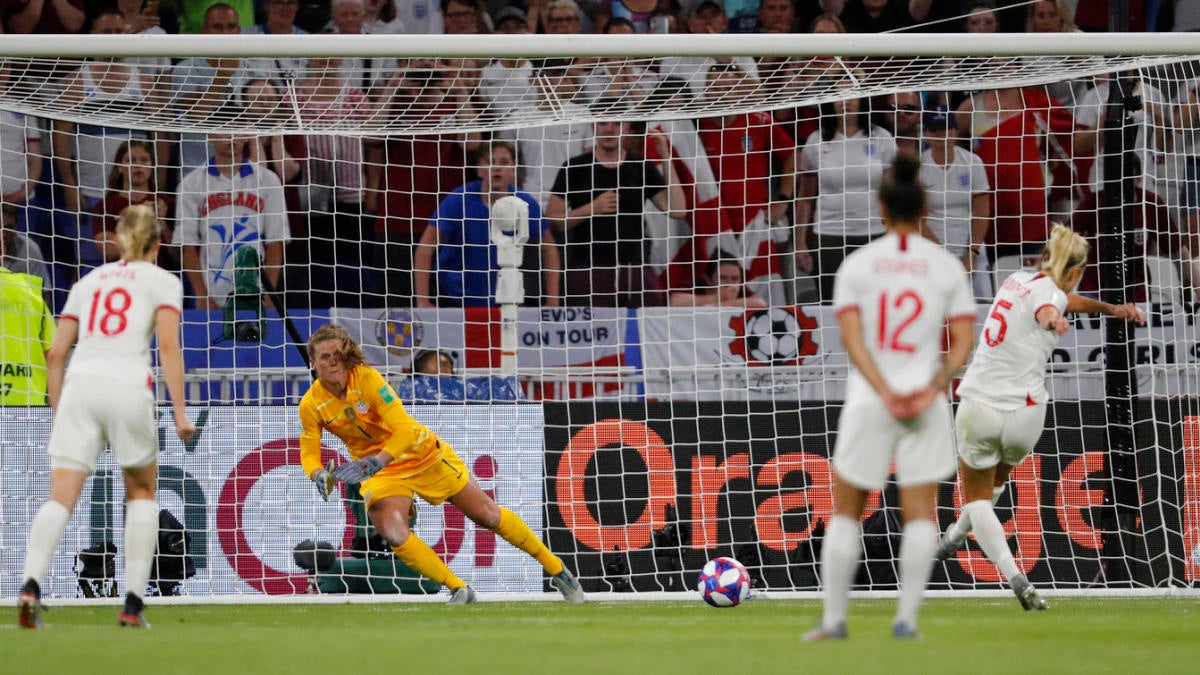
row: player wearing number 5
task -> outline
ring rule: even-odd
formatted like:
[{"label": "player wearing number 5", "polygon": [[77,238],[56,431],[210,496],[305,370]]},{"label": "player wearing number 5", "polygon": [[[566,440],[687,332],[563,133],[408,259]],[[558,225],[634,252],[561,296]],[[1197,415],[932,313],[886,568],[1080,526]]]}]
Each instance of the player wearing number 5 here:
[{"label": "player wearing number 5", "polygon": [[[456,576],[426,543],[409,530],[409,514],[416,494],[435,506],[448,500],[474,522],[490,530],[539,561],[568,602],[581,603],[586,598],[577,580],[516,514],[500,506],[481,489],[450,445],[410,416],[380,372],[365,364],[361,348],[340,325],[326,324],[312,333],[306,347],[318,378],[301,400],[299,411],[301,423],[301,462],[306,475],[314,481],[321,496],[327,500],[335,482],[359,483],[372,524],[391,547],[396,556],[415,571],[450,588],[452,604],[469,604],[476,600],[475,592]],[[335,468],[321,466],[321,431],[327,430],[343,441],[353,461]]]},{"label": "player wearing number 5", "polygon": [[[920,236],[919,229],[926,210],[926,196],[919,180],[919,160],[907,154],[897,156],[881,184],[878,202],[888,233],[849,255],[836,274],[833,299],[846,352],[852,365],[833,458],[835,474],[834,512],[829,521],[822,551],[821,570],[825,596],[822,623],[804,636],[807,641],[845,638],[848,595],[862,549],[860,522],[868,492],[883,488],[894,459],[904,526],[899,555],[900,597],[892,628],[895,638],[909,638],[917,636],[917,612],[931,571],[937,539],[934,511],[938,483],[955,472],[950,408],[944,394],[952,376],[965,363],[971,348],[975,307],[962,263],[941,247]],[[949,351],[943,355],[941,345],[949,324]]]},{"label": "player wearing number 5", "polygon": [[1132,304],[1114,306],[1071,293],[1082,278],[1089,248],[1087,241],[1064,226],[1056,224],[1044,249],[1040,272],[1017,272],[1008,277],[996,295],[980,337],[980,345],[957,391],[961,399],[956,419],[960,474],[964,504],[959,520],[950,527],[937,550],[937,559],[944,560],[961,547],[972,530],[981,549],[1001,570],[1025,610],[1046,610],[1047,605],[1021,573],[1008,547],[1004,530],[992,507],[1002,494],[1011,470],[1028,456],[1042,433],[1048,395],[1045,386],[1045,365],[1060,336],[1067,331],[1066,312],[1099,313],[1144,323],[1144,315]]},{"label": "player wearing number 5", "polygon": [[[126,597],[117,621],[123,626],[148,627],[141,613],[157,539],[159,510],[155,500],[158,442],[150,351],[151,335],[155,336],[173,411],[176,432],[185,443],[196,431],[184,412],[184,372],[179,336],[182,287],[179,279],[155,265],[162,232],[152,206],[140,205],[125,209],[115,229],[122,260],[98,267],[79,281],[69,293],[47,360],[49,401],[55,414],[48,447],[51,471],[50,496],[34,517],[28,541],[19,606],[19,626],[36,629],[41,623],[40,587],[52,556],[58,546],[71,513],[107,442],[124,472],[126,501],[124,542]],[[73,346],[75,352],[67,368],[67,357]]]}]

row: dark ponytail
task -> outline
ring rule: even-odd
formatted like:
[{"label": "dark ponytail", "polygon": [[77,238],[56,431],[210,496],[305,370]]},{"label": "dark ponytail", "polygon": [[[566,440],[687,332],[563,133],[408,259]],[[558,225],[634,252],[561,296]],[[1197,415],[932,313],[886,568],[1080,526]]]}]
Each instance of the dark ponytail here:
[{"label": "dark ponytail", "polygon": [[879,192],[879,199],[891,220],[912,223],[918,220],[924,211],[926,204],[925,191],[920,181],[920,159],[909,153],[898,153],[893,160],[889,174],[884,176]]}]

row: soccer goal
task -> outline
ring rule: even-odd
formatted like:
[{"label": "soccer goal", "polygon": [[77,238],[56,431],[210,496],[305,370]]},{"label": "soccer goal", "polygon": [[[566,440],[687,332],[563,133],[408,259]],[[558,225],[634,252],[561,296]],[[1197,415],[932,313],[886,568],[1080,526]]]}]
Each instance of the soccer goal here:
[{"label": "soccer goal", "polygon": [[[831,456],[848,366],[829,301],[834,271],[847,253],[883,231],[874,199],[884,167],[899,152],[923,153],[931,235],[965,262],[985,326],[991,294],[1010,272],[1036,265],[1051,221],[1087,235],[1095,255],[1079,291],[1112,302],[1139,302],[1149,325],[1129,330],[1097,318],[1075,319],[1046,368],[1052,403],[1036,454],[1017,469],[997,508],[1020,568],[1037,585],[1052,592],[1173,592],[1200,579],[1200,363],[1196,292],[1200,284],[1200,37],[1191,34],[843,35],[420,36],[5,36],[0,43],[0,179],[5,196],[3,265],[40,283],[44,304],[11,311],[5,276],[0,439],[0,598],[16,596],[29,522],[48,490],[50,413],[44,395],[45,314],[58,312],[73,279],[114,256],[111,228],[124,204],[151,202],[169,225],[160,263],[185,279],[184,345],[189,405],[201,431],[186,448],[173,437],[169,407],[161,411],[160,504],[177,522],[159,554],[157,589],[196,601],[323,594],[411,598],[438,590],[408,574],[367,526],[357,492],[326,504],[299,468],[297,403],[312,379],[302,345],[314,328],[330,321],[345,325],[413,412],[455,448],[485,490],[531,525],[591,592],[682,598],[706,560],[734,556],[767,594],[817,591],[819,550],[832,504]],[[123,524],[121,472],[106,454],[75,512],[43,588],[58,599],[107,593],[123,563],[104,564]],[[550,589],[539,565],[449,507],[421,503],[414,530],[479,592],[537,597]],[[869,501],[859,590],[894,590],[899,537],[897,494],[891,485]],[[999,574],[972,542],[934,572],[933,589],[971,594],[1001,588]],[[939,498],[940,528],[954,521],[961,503],[949,480]],[[517,197],[504,223],[494,224],[498,196]],[[327,436],[328,457],[346,452]]]}]

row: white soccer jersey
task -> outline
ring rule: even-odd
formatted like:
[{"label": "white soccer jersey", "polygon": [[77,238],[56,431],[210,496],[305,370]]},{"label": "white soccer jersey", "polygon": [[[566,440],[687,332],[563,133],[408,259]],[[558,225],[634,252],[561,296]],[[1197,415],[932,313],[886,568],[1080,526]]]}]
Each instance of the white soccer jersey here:
[{"label": "white soccer jersey", "polygon": [[[857,309],[861,318],[862,338],[881,374],[895,393],[904,394],[928,385],[940,366],[945,325],[949,321],[963,317],[974,318],[976,309],[963,265],[941,247],[922,237],[890,233],[851,253],[838,270],[835,282],[834,307],[838,314]],[[847,400],[876,395],[871,387],[856,369],[852,369],[847,383]]]},{"label": "white soccer jersey", "polygon": [[927,192],[928,209],[926,224],[953,256],[961,258],[971,243],[972,198],[979,194],[988,192],[989,184],[982,160],[975,154],[960,147],[954,147],[954,159],[944,167],[934,160],[931,150],[927,149],[921,154],[920,179]]},{"label": "white soccer jersey", "polygon": [[1042,327],[1036,320],[1036,314],[1042,307],[1053,306],[1061,313],[1066,311],[1067,296],[1050,278],[1040,273],[1018,272],[1010,275],[997,293],[981,332],[975,354],[958,389],[960,398],[980,401],[998,409],[1007,410],[1047,402],[1048,394],[1045,388],[1045,365],[1058,339],[1057,333]]},{"label": "white soccer jersey", "polygon": [[181,180],[178,187],[176,244],[200,246],[201,252],[201,266],[204,271],[209,295],[221,302],[233,289],[234,252],[243,246],[253,246],[262,258],[264,243],[288,241],[289,234],[283,188],[277,176],[272,171],[246,161],[235,171],[232,178],[227,178],[212,164],[195,169]]},{"label": "white soccer jersey", "polygon": [[94,269],[70,289],[61,317],[78,320],[78,338],[67,371],[68,376],[83,373],[103,375],[115,381],[145,383],[150,373],[151,363],[149,345],[155,327],[157,311],[161,306],[181,313],[182,303],[182,284],[179,278],[150,262],[113,262]]},{"label": "white soccer jersey", "polygon": [[810,134],[801,152],[801,171],[817,173],[818,191],[813,227],[817,235],[834,236],[865,236],[881,233],[884,228],[878,205],[878,189],[885,169],[892,163],[896,150],[894,138],[885,130],[875,126],[869,137],[860,132],[850,139],[839,131],[830,141],[822,141],[820,131]]}]

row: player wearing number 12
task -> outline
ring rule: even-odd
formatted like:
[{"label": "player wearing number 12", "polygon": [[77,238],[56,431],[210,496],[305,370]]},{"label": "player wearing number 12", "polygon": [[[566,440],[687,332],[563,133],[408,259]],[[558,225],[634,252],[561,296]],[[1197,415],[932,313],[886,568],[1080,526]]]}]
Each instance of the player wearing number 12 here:
[{"label": "player wearing number 12", "polygon": [[[919,181],[919,161],[911,155],[897,155],[881,184],[878,200],[888,233],[849,255],[836,274],[833,300],[845,349],[852,364],[834,452],[834,512],[828,523],[821,559],[821,579],[824,589],[824,612],[820,625],[805,635],[807,641],[845,638],[848,596],[862,549],[860,522],[868,492],[884,487],[890,462],[894,459],[904,525],[899,555],[900,598],[893,624],[894,638],[909,638],[917,636],[917,613],[932,567],[937,538],[934,511],[938,483],[955,472],[950,408],[945,395],[950,378],[965,363],[971,348],[975,307],[962,262],[918,233],[926,208],[926,195]],[[946,324],[949,328],[949,351],[943,356],[941,349]]]},{"label": "player wearing number 12", "polygon": [[1039,273],[1017,272],[1008,277],[996,295],[980,337],[980,345],[957,391],[961,399],[956,420],[960,473],[964,505],[959,519],[951,526],[937,548],[936,558],[943,561],[961,547],[972,530],[981,549],[999,568],[1025,610],[1047,610],[1047,605],[1017,566],[992,505],[1002,496],[1011,470],[1028,456],[1042,433],[1048,396],[1045,386],[1045,365],[1060,336],[1068,330],[1066,312],[1099,313],[1144,323],[1144,315],[1132,304],[1110,305],[1072,293],[1082,277],[1090,248],[1085,238],[1056,223],[1044,249]]},{"label": "player wearing number 12", "polygon": [[[107,442],[124,472],[126,501],[124,543],[126,597],[117,621],[123,626],[148,627],[143,617],[143,601],[157,540],[159,510],[155,500],[158,442],[150,351],[150,336],[155,336],[173,410],[176,432],[185,443],[196,431],[184,412],[184,374],[179,335],[182,289],[181,280],[155,265],[162,231],[152,206],[140,205],[126,208],[115,227],[122,260],[96,268],[79,281],[69,293],[47,360],[50,404],[55,413],[49,444],[51,483],[49,498],[34,517],[29,536],[19,605],[19,626],[36,629],[41,623],[41,585],[52,555],[58,546],[72,511]],[[73,346],[75,350],[68,369],[65,361]]]},{"label": "player wearing number 12", "polygon": [[[413,570],[451,589],[450,604],[475,603],[476,593],[448,567],[428,545],[409,529],[409,516],[415,494],[435,505],[449,501],[471,520],[497,534],[538,561],[551,577],[551,582],[570,603],[582,603],[586,597],[576,578],[515,513],[500,506],[480,488],[449,444],[410,416],[380,372],[365,364],[361,348],[340,325],[325,324],[311,334],[306,348],[318,378],[299,402],[301,461],[304,473],[314,481],[321,496],[327,499],[336,481],[359,484],[371,522],[398,558]],[[353,461],[334,468],[321,466],[321,431],[328,430],[343,441]]]}]

